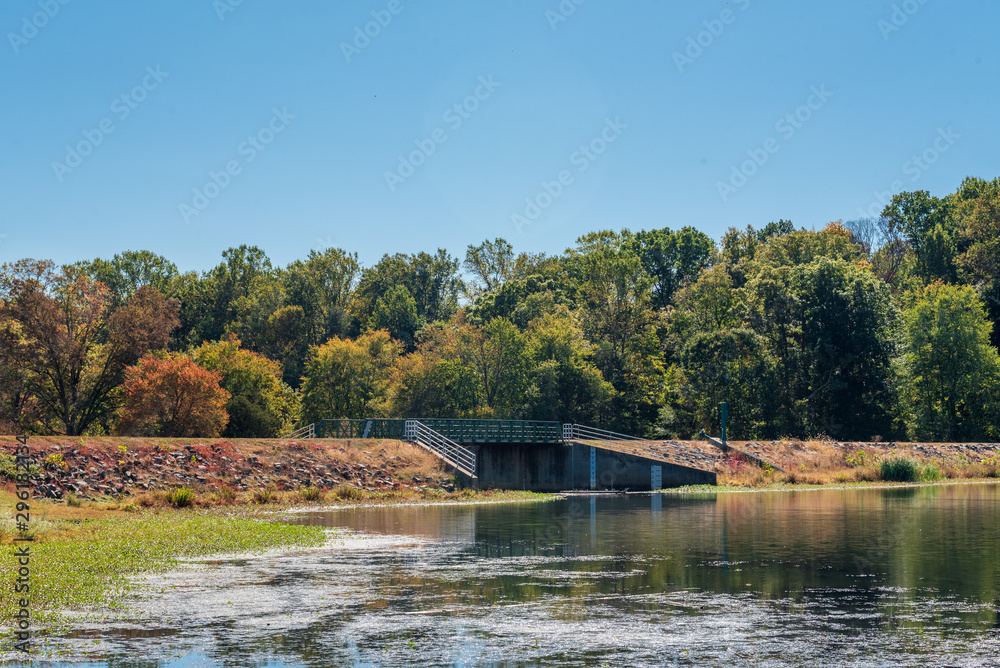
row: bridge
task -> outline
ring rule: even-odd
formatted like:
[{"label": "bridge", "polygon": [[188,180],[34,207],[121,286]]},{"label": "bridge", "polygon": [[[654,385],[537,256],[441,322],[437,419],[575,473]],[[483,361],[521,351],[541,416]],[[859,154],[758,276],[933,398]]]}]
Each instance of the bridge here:
[{"label": "bridge", "polygon": [[692,484],[716,484],[715,466],[721,458],[721,451],[711,446],[651,440],[580,425],[546,421],[455,419],[422,418],[418,419],[325,419],[291,434],[290,438],[370,438],[403,440],[427,449],[446,462],[467,483],[475,486],[539,491],[592,490],[648,490]]}]

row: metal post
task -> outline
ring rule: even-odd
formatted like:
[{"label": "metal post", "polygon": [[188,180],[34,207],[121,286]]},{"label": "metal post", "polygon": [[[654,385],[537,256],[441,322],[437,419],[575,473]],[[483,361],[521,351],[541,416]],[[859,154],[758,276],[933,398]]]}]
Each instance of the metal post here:
[{"label": "metal post", "polygon": [[596,489],[596,447],[591,445],[590,452],[590,489],[592,490]]},{"label": "metal post", "polygon": [[721,439],[723,443],[727,443],[727,432],[728,410],[728,402],[723,401],[720,405],[721,417]]}]

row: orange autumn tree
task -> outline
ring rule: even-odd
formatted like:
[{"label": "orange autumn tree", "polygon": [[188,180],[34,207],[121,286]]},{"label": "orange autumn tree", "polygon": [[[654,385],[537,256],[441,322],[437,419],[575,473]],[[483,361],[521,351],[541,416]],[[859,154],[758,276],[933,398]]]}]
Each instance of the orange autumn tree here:
[{"label": "orange autumn tree", "polygon": [[176,437],[217,437],[230,420],[225,408],[231,394],[220,387],[221,373],[205,370],[186,355],[177,352],[165,355],[146,355],[134,366],[127,367],[123,389],[124,402],[118,427],[119,434]]}]

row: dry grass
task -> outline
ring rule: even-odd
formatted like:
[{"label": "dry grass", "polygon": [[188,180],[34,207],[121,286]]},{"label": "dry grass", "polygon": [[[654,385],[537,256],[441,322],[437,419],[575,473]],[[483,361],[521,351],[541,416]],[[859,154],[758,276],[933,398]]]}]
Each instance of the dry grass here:
[{"label": "dry grass", "polygon": [[783,469],[783,472],[765,470],[738,458],[727,458],[717,472],[720,485],[747,487],[761,487],[775,484],[816,485],[835,483],[876,482],[882,480],[881,462],[891,459],[905,459],[911,461],[923,474],[925,480],[948,479],[997,479],[1000,475],[1000,452],[992,452],[978,446],[900,443],[838,443],[825,438],[821,440],[803,441],[792,439],[766,443],[733,443],[737,448],[744,449]]}]

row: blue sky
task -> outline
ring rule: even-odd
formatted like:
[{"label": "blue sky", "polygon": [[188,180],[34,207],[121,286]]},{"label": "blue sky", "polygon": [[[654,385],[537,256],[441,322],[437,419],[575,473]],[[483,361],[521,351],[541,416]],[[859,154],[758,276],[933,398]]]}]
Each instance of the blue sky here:
[{"label": "blue sky", "polygon": [[762,225],[782,217],[807,228],[881,209],[876,193],[924,189],[940,195],[953,191],[965,176],[997,177],[1000,135],[997,131],[1000,4],[986,0],[820,3],[751,0],[709,1],[506,0],[490,3],[372,0],[350,2],[235,0],[146,1],[6,0],[0,7],[0,82],[3,92],[0,138],[0,262],[33,256],[67,263],[142,248],[163,254],[186,270],[213,267],[227,246],[258,244],[281,266],[325,245],[343,247],[371,265],[384,253],[445,249],[461,257],[467,244],[501,236],[520,250],[559,253],[583,233],[600,229],[696,226],[717,240],[729,226]]}]

